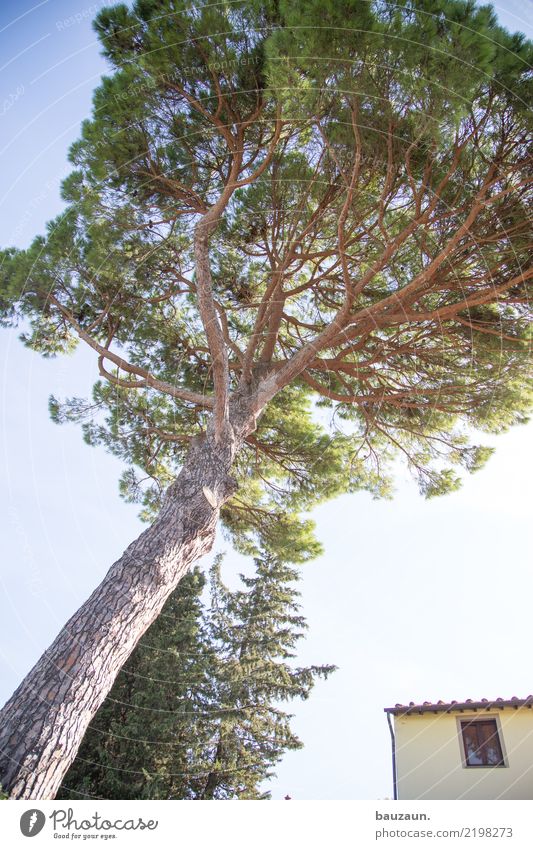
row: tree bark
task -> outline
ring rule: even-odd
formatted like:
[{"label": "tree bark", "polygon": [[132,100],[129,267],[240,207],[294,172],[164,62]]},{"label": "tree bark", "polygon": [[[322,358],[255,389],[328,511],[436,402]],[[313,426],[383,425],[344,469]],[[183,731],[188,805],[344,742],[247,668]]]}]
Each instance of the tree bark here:
[{"label": "tree bark", "polygon": [[10,798],[49,799],[54,797],[66,772],[74,759],[88,724],[109,692],[116,676],[142,635],[159,614],[164,604],[192,563],[212,549],[220,507],[237,488],[229,473],[235,454],[252,425],[237,432],[230,426],[216,442],[212,433],[194,441],[178,477],[167,491],[162,508],[153,525],[142,533],[112,566],[102,582],[61,631],[0,712],[0,784]]}]

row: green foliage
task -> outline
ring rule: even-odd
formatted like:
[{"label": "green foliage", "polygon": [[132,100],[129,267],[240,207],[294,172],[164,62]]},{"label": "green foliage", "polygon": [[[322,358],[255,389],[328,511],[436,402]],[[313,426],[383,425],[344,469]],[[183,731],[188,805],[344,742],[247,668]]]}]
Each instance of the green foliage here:
[{"label": "green foliage", "polygon": [[[478,470],[491,452],[468,442],[473,429],[497,433],[526,420],[531,403],[527,293],[531,240],[527,211],[531,199],[526,142],[530,126],[532,44],[500,27],[491,8],[466,0],[327,0],[278,0],[194,5],[184,0],[140,0],[100,10],[94,25],[111,69],[95,92],[93,112],[69,154],[74,170],[62,185],[66,209],[27,250],[6,249],[0,253],[0,314],[7,325],[24,319],[23,342],[47,356],[70,351],[81,337],[100,354],[102,347],[165,385],[201,395],[213,392],[212,360],[199,312],[193,240],[194,224],[222,193],[237,147],[244,157],[238,186],[221,216],[209,246],[214,299],[225,322],[231,393],[245,384],[240,355],[251,341],[262,303],[278,273],[283,281],[283,310],[272,351],[267,356],[268,321],[253,361],[252,382],[276,373],[333,322],[342,308],[347,276],[354,287],[375,269],[355,298],[344,330],[270,403],[237,461],[238,494],[222,510],[227,535],[245,552],[259,545],[282,554],[288,535],[298,532],[308,547],[313,527],[297,515],[343,492],[366,489],[375,497],[390,496],[394,457],[404,459],[427,497],[456,489],[462,471]],[[104,358],[91,399],[50,400],[53,421],[80,423],[87,443],[102,445],[126,463],[119,490],[127,500],[139,502],[147,521],[157,512],[163,491],[179,470],[191,438],[205,432],[210,414],[203,406],[178,398]],[[461,230],[493,166],[498,174],[465,234]],[[401,241],[415,214],[434,203],[433,215]],[[348,176],[358,160],[357,188],[345,209]],[[443,252],[446,256],[412,297],[408,292]],[[342,267],[338,225],[344,208],[347,243]],[[270,151],[276,118],[282,122],[276,150]],[[379,258],[396,240],[399,244],[385,264]]]},{"label": "green foliage", "polygon": [[[254,577],[241,577],[242,589],[230,592],[222,581],[219,560],[211,568],[208,607],[201,602],[206,578],[196,569],[183,579],[120,673],[108,697],[93,720],[57,798],[190,799],[262,799],[270,796],[262,787],[285,752],[303,746],[290,727],[290,718],[282,706],[295,698],[307,699],[317,677],[328,677],[334,666],[294,667],[294,650],[307,625],[299,611],[296,568],[267,553],[257,559]],[[301,556],[296,552],[290,559],[297,563]]]}]

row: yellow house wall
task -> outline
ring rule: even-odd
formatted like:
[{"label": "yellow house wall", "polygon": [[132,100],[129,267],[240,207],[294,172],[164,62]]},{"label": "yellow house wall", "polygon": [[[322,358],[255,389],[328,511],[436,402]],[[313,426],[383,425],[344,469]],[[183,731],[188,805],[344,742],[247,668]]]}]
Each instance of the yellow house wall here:
[{"label": "yellow house wall", "polygon": [[[510,708],[494,711],[438,713],[395,717],[396,754],[398,799],[533,799],[533,709],[525,708]],[[485,719],[498,717],[506,767],[464,767],[462,746],[459,734],[457,717]]]}]

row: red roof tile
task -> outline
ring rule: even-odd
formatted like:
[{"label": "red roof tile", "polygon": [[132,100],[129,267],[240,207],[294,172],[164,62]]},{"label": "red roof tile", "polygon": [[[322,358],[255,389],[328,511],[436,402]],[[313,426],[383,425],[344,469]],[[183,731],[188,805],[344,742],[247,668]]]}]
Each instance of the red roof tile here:
[{"label": "red roof tile", "polygon": [[386,708],[383,710],[394,715],[408,715],[417,714],[471,710],[488,710],[496,708],[503,709],[507,707],[512,707],[516,709],[520,707],[533,708],[533,695],[529,694],[526,698],[519,698],[514,696],[507,700],[500,697],[493,700],[483,698],[479,701],[468,699],[462,702],[455,700],[448,702],[440,701],[433,703],[428,701],[418,704],[411,702],[407,705],[397,703],[394,707]]}]

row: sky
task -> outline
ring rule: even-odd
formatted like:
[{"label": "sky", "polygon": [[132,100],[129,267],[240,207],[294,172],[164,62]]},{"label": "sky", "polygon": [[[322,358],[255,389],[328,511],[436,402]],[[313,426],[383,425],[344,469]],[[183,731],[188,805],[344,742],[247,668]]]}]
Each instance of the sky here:
[{"label": "sky", "polygon": [[[332,663],[340,668],[327,682],[318,683],[307,703],[292,703],[293,727],[306,746],[285,756],[268,788],[274,799],[378,799],[392,796],[390,737],[383,708],[399,702],[525,696],[532,692],[530,634],[532,581],[529,533],[532,425],[486,440],[498,449],[486,468],[466,480],[461,492],[424,502],[405,472],[399,470],[394,501],[378,502],[365,493],[350,494],[320,507],[312,514],[326,554],[303,568],[302,603],[310,631],[298,654],[298,665]],[[100,582],[112,563],[142,530],[135,507],[120,500],[117,485],[123,464],[100,448],[87,447],[77,426],[55,426],[48,417],[48,396],[87,396],[98,373],[92,353],[80,347],[73,356],[47,360],[23,347],[15,330],[0,331],[0,533],[0,703],[6,700],[70,616]],[[68,172],[67,152],[90,108],[92,92],[106,68],[89,23],[103,3],[82,4],[76,0],[46,0],[36,3],[3,1],[0,10],[0,245],[26,246],[63,207],[59,192],[60,181]],[[494,5],[503,24],[533,36],[532,0],[511,0]],[[219,538],[214,551],[227,551],[227,577],[249,566]]]}]

